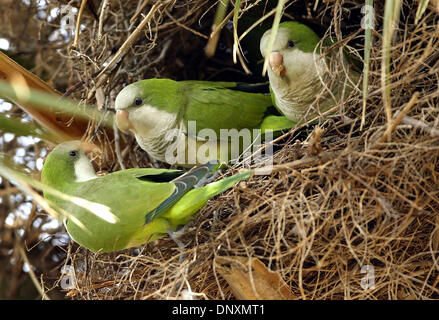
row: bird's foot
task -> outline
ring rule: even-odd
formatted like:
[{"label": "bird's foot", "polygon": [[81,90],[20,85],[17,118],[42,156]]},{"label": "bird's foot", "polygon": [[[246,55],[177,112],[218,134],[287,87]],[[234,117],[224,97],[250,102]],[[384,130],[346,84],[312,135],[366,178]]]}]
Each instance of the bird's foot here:
[{"label": "bird's foot", "polygon": [[167,232],[168,234],[171,238],[177,245],[179,252],[179,263],[181,263],[183,261],[185,256],[184,252],[185,246],[183,242],[179,239],[186,231],[186,226],[183,227],[177,231],[172,230],[171,228],[167,229]]}]

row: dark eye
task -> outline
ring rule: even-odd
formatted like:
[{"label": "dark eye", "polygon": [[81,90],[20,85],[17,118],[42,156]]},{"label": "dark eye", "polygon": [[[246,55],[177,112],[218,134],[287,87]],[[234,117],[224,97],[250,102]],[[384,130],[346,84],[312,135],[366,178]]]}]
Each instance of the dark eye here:
[{"label": "dark eye", "polygon": [[139,98],[136,98],[134,102],[136,106],[138,106],[142,105],[143,101],[143,99],[138,97]]},{"label": "dark eye", "polygon": [[78,152],[74,150],[72,151],[70,151],[69,154],[71,158],[73,158],[77,156],[78,154]]},{"label": "dark eye", "polygon": [[289,45],[287,46],[291,48],[294,47],[295,45],[294,41],[290,40],[289,40],[287,44]]}]

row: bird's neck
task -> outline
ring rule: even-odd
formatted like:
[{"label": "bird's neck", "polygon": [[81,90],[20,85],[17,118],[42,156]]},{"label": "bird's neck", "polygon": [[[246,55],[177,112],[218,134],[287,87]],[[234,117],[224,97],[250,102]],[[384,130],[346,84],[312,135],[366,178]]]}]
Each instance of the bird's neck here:
[{"label": "bird's neck", "polygon": [[[58,161],[56,159],[52,159],[49,154],[41,174],[41,180],[43,184],[62,192],[69,193],[76,183],[86,181],[97,177],[93,167],[87,159],[80,159],[73,165]],[[50,199],[50,193],[47,194]]]},{"label": "bird's neck", "polygon": [[139,145],[155,160],[164,161],[166,152],[171,145],[172,145],[175,138],[180,136],[184,130],[182,122],[177,113],[172,113],[164,111],[148,105],[141,108],[135,111],[130,116],[134,128],[133,132]]},{"label": "bird's neck", "polygon": [[85,157],[81,157],[75,162],[74,167],[74,174],[75,172],[74,182],[83,182],[91,180],[97,178],[95,171],[93,167],[88,158]]},{"label": "bird's neck", "polygon": [[270,86],[274,93],[276,105],[285,115],[289,119],[296,122],[306,121],[326,111],[336,104],[342,97],[348,95],[352,90],[352,86],[347,83],[345,74],[346,69],[354,82],[358,79],[352,71],[351,73],[348,64],[343,61],[344,69],[333,73],[341,76],[334,77],[330,75],[331,70],[339,66],[328,66],[327,61],[318,55],[314,55],[312,61],[308,63],[308,67],[304,69],[302,64],[302,68],[299,73],[293,64],[297,63],[293,61],[290,65],[285,67],[287,71],[285,77],[277,77],[269,68]]},{"label": "bird's neck", "polygon": [[166,155],[168,151],[172,148],[174,143],[178,144],[179,140],[183,137],[178,130],[176,133],[177,141],[173,140],[172,135],[168,136],[164,134],[153,136],[144,136],[136,134],[135,136],[137,142],[144,151],[145,151],[155,160],[166,162]]},{"label": "bird's neck", "polygon": [[324,72],[322,67],[318,70],[315,66],[310,66],[309,70],[300,74],[300,77],[293,73],[289,75],[288,72],[284,77],[279,77],[269,70],[270,84],[274,94],[277,107],[284,113],[286,117],[293,121],[298,122],[304,119],[311,105],[316,101],[316,97],[323,91],[323,85],[320,79],[321,77],[324,82],[328,75]]}]

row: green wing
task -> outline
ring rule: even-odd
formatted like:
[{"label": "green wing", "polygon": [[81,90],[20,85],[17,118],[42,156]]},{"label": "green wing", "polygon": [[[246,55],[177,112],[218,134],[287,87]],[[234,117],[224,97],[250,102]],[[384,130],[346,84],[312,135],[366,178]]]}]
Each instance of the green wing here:
[{"label": "green wing", "polygon": [[159,217],[171,207],[179,200],[189,191],[194,188],[197,183],[216,168],[218,167],[217,161],[213,161],[201,166],[195,167],[186,173],[178,177],[172,181],[176,187],[173,194],[169,197],[163,202],[155,209],[151,212],[147,214],[145,219],[145,223],[149,223],[155,218]]},{"label": "green wing", "polygon": [[[111,223],[104,220],[86,210],[71,203],[64,203],[63,208],[70,213],[86,227],[85,229],[72,220],[67,220],[65,224],[68,231],[72,238],[81,245],[95,251],[101,250],[105,252],[119,250],[127,247],[135,234],[145,226],[145,215],[153,210],[173,194],[176,186],[168,181],[183,173],[179,171],[160,169],[130,169],[116,172],[91,180],[81,183],[73,190],[72,195],[103,205],[101,209],[106,208],[120,220],[115,223]],[[150,235],[166,229],[166,221],[159,220],[150,229]]]},{"label": "green wing", "polygon": [[238,130],[245,128],[258,128],[272,104],[270,95],[266,94],[245,92],[244,85],[230,82],[181,81],[187,100],[187,104],[185,112],[183,116],[186,123],[189,121],[196,121],[197,131],[204,129],[213,129],[218,137],[221,129],[228,129],[235,128]]}]

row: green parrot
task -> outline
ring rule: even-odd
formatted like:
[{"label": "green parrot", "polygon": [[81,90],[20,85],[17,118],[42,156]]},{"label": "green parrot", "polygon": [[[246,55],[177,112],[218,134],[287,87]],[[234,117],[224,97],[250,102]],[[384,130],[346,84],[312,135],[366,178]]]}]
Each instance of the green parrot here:
[{"label": "green parrot", "polygon": [[[94,252],[112,252],[139,245],[164,237],[170,231],[175,231],[177,227],[186,224],[209,199],[233,187],[237,182],[249,178],[252,174],[251,170],[246,171],[200,187],[196,187],[197,183],[217,168],[218,164],[210,162],[205,165],[195,167],[186,173],[178,170],[147,168],[137,168],[118,171],[102,176],[96,176],[95,171],[86,154],[88,147],[79,141],[63,142],[55,147],[45,160],[41,177],[42,183],[72,197],[84,199],[94,204],[89,207],[96,207],[94,215],[87,209],[46,190],[43,193],[46,200],[55,208],[59,208],[70,214],[63,221],[68,232],[74,241]],[[113,218],[103,218],[105,213]]]},{"label": "green parrot", "polygon": [[[279,24],[279,28],[273,44],[272,50],[269,54],[268,76],[274,105],[290,120],[297,123],[311,119],[319,114],[328,110],[340,101],[344,91],[344,97],[348,96],[353,89],[360,76],[353,68],[345,54],[343,63],[344,67],[348,72],[351,82],[343,77],[337,78],[337,83],[330,87],[330,75],[331,69],[328,63],[328,59],[322,59],[322,46],[329,46],[334,43],[326,37],[321,45],[319,36],[309,27],[296,21],[287,21]],[[267,50],[271,33],[271,29],[264,33],[260,41],[260,52],[265,59]],[[332,95],[326,92],[321,97],[324,87],[324,82],[331,90]]]},{"label": "green parrot", "polygon": [[[260,130],[261,135],[267,134],[267,130],[278,132],[292,128],[295,124],[282,116],[277,116],[272,113],[277,111],[273,106],[270,95],[250,92],[255,89],[252,85],[228,82],[190,81],[175,81],[168,79],[147,79],[130,84],[120,91],[115,100],[116,122],[120,130],[134,134],[139,145],[144,150],[154,159],[171,164],[190,166],[203,163],[215,159],[225,162],[236,159],[241,153],[251,147]],[[233,153],[232,148],[239,151]]]}]

